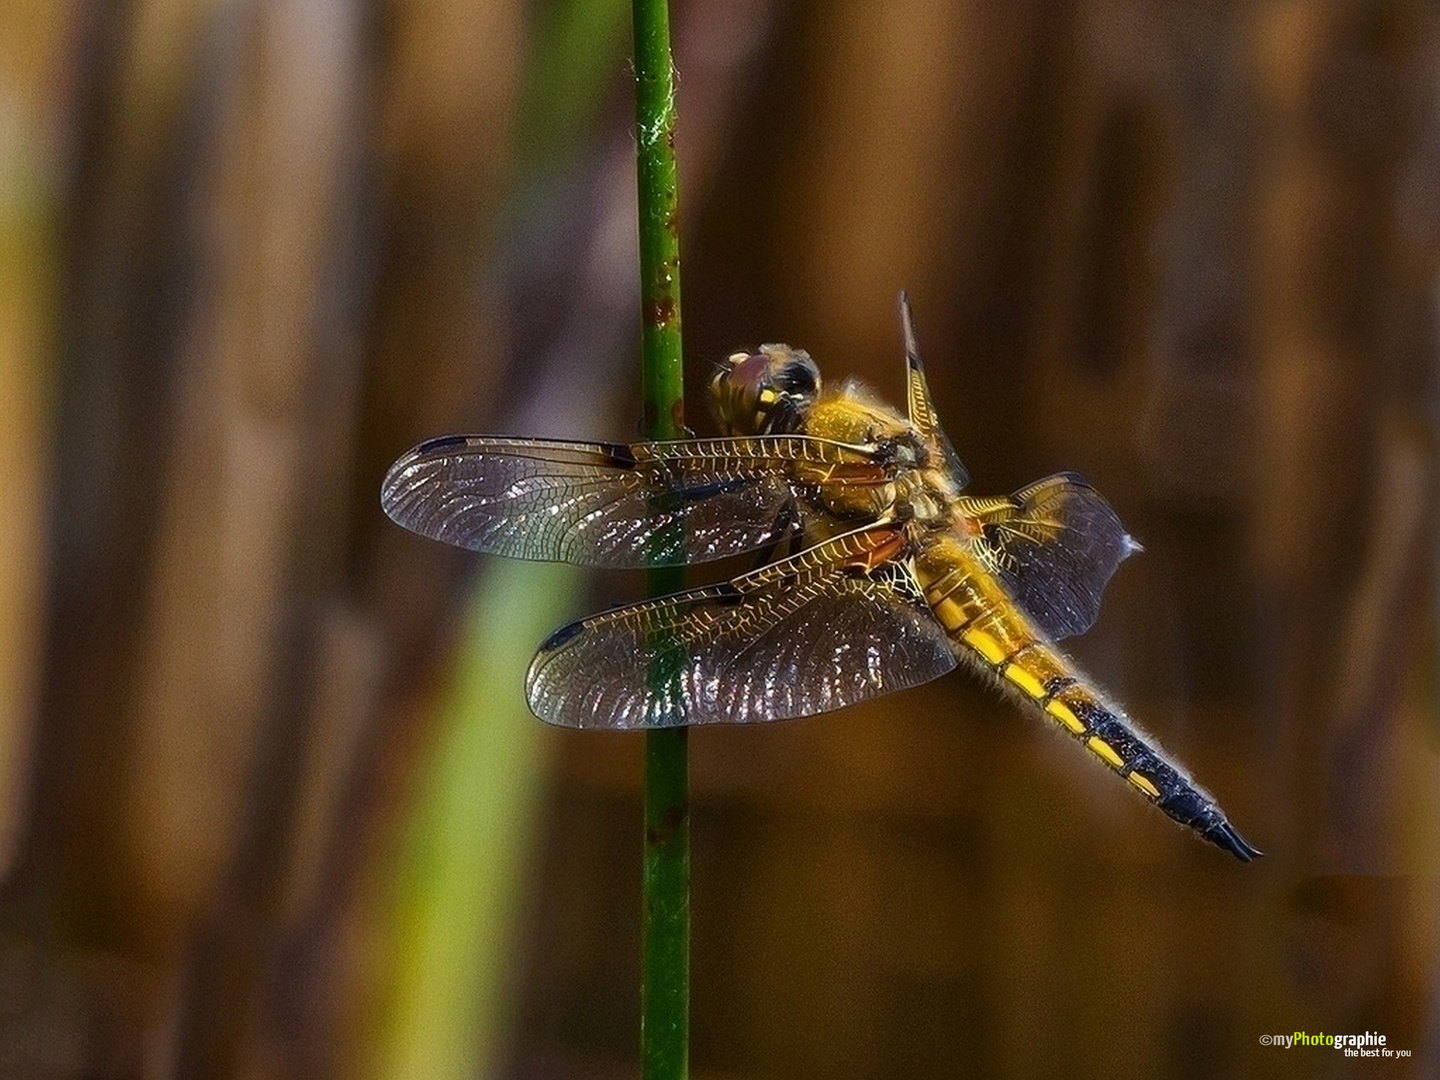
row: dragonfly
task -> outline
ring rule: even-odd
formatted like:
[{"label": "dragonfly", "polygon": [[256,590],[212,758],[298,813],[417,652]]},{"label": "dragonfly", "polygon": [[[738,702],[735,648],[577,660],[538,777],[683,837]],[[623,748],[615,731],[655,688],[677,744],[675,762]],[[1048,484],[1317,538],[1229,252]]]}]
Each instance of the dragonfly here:
[{"label": "dragonfly", "polygon": [[1123,559],[1139,549],[1108,502],[1075,472],[1060,473],[996,498],[966,493],[969,475],[941,425],[929,389],[908,299],[900,294],[906,368],[906,414],[887,406],[857,381],[823,387],[818,366],[805,351],[776,343],[731,355],[709,384],[720,437],[622,443],[457,435],[425,440],[394,462],[382,485],[382,506],[395,523],[434,540],[500,556],[613,568],[697,564],[760,551],[758,566],[729,580],[606,611],[559,628],[541,644],[525,679],[529,707],[543,721],[572,728],[624,730],[719,723],[742,724],[811,716],[926,683],[963,664],[1073,739],[1160,811],[1245,862],[1263,854],[1241,836],[1214,800],[1057,646],[1094,624],[1105,586]]}]

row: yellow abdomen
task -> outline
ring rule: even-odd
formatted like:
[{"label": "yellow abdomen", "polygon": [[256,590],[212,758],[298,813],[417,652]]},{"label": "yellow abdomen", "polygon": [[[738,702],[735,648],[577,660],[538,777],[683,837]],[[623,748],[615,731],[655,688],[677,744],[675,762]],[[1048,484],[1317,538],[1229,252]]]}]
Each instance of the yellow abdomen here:
[{"label": "yellow abdomen", "polygon": [[948,535],[930,546],[917,560],[916,571],[927,603],[946,630],[961,657],[1001,680],[1094,754],[1152,801],[1161,798],[1160,777],[1147,774],[1177,771],[1171,766],[1163,770],[1153,767],[1163,761],[1156,749],[1078,673],[1069,660],[1035,627],[998,582],[957,538]]},{"label": "yellow abdomen", "polygon": [[915,557],[915,571],[928,605],[945,629],[958,655],[991,676],[1078,741],[1167,815],[1246,862],[1261,854],[1240,836],[1208,793],[1199,787],[1117,706],[1112,703],[1038,630],[994,576],[958,536],[951,534],[932,540]]}]

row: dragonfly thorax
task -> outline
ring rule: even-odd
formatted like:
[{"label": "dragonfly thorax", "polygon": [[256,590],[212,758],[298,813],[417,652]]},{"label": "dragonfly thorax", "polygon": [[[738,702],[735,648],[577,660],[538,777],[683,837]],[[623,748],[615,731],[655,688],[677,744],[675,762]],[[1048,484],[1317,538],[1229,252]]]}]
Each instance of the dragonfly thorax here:
[{"label": "dragonfly thorax", "polygon": [[949,528],[955,516],[955,492],[943,473],[933,468],[920,467],[906,470],[898,475],[894,485],[894,510],[897,517],[933,528]]}]

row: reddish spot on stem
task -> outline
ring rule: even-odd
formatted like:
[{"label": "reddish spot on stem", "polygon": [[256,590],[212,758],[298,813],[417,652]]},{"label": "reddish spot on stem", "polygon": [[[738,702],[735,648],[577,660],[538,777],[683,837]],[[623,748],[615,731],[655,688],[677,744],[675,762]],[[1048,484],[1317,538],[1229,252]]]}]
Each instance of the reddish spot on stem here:
[{"label": "reddish spot on stem", "polygon": [[665,225],[666,230],[673,236],[678,236],[679,230],[679,219],[677,207],[672,207],[667,215]]},{"label": "reddish spot on stem", "polygon": [[671,422],[675,431],[683,432],[685,430],[684,417],[684,404],[683,398],[674,400],[671,406]]},{"label": "reddish spot on stem", "polygon": [[647,843],[656,844],[667,842],[684,822],[687,811],[683,805],[671,805],[665,809],[661,822],[647,829],[646,835]]},{"label": "reddish spot on stem", "polygon": [[645,316],[647,324],[660,328],[668,327],[673,323],[675,316],[675,304],[673,298],[667,294],[653,299],[647,300],[645,308]]}]

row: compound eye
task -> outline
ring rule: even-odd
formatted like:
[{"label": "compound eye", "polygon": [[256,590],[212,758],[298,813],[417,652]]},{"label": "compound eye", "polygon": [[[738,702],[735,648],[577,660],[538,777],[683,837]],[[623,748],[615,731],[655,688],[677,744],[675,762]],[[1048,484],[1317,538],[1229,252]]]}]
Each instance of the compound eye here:
[{"label": "compound eye", "polygon": [[819,374],[817,366],[807,353],[795,349],[775,373],[773,377],[776,388],[799,398],[811,398],[818,392]]}]

